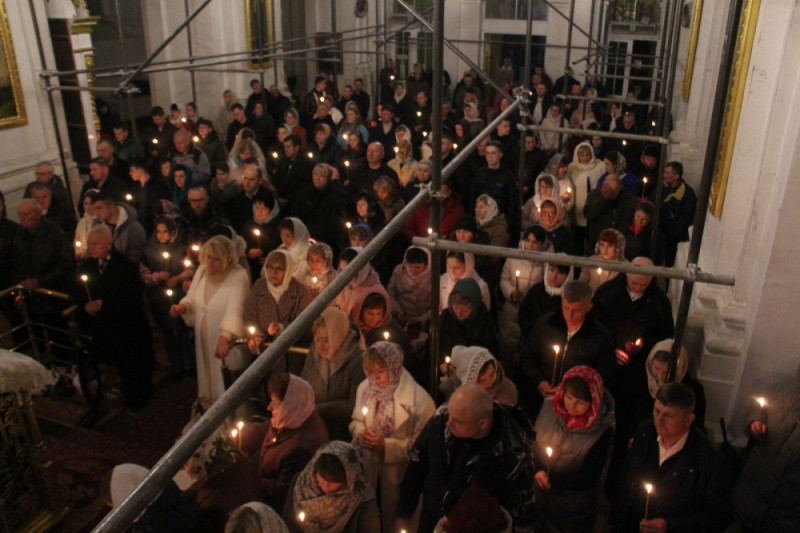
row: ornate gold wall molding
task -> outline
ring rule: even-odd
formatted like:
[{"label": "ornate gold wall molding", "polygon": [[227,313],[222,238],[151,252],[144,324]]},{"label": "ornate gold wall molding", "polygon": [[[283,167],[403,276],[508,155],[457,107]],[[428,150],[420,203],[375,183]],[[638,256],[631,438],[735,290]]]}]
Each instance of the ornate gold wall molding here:
[{"label": "ornate gold wall molding", "polygon": [[684,102],[688,102],[690,96],[692,80],[698,40],[703,7],[703,0],[695,0],[692,14],[690,38],[686,62],[683,85],[682,98]]},{"label": "ornate gold wall molding", "polygon": [[736,139],[742,103],[748,77],[750,60],[756,31],[761,0],[745,0],[742,10],[737,35],[734,62],[730,79],[720,141],[720,147],[717,155],[709,203],[709,209],[712,215],[719,218],[722,212],[727,185]]},{"label": "ornate gold wall molding", "polygon": [[[247,49],[252,51],[257,50],[275,41],[275,36],[273,14],[273,0],[245,0],[245,22],[247,45]],[[272,66],[272,60],[266,60],[262,62],[255,60],[251,60],[249,64],[251,69],[268,68]],[[261,42],[259,42],[259,24],[261,27]],[[259,21],[258,13],[260,9],[261,16]],[[268,53],[274,53],[273,50]]]},{"label": "ornate gold wall molding", "polygon": [[18,70],[8,20],[5,9],[5,0],[0,0],[0,128],[4,128],[22,125],[28,123],[24,102],[24,98],[21,88]]}]

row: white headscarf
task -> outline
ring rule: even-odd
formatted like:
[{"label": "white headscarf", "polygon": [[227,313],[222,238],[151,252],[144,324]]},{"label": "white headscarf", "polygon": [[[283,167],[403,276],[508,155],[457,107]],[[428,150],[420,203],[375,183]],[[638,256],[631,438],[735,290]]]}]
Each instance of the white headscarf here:
[{"label": "white headscarf", "polygon": [[288,529],[281,517],[269,506],[261,502],[254,501],[245,504],[234,510],[226,526],[225,532],[233,531],[241,510],[246,508],[252,510],[258,516],[260,533],[289,533]]},{"label": "white headscarf", "polygon": [[487,205],[488,209],[486,217],[482,218],[478,217],[476,212],[476,219],[480,227],[484,227],[493,219],[497,216],[499,211],[497,203],[492,197],[486,194],[482,194],[477,198],[476,202],[482,202]]},{"label": "white headscarf", "polygon": [[307,254],[310,243],[309,241],[310,235],[306,226],[300,219],[293,217],[289,217],[285,220],[291,221],[293,228],[293,240],[292,245],[287,248],[283,244],[278,248],[287,250],[293,256],[293,270],[286,270],[290,275],[301,274],[305,267],[305,262],[307,258]]},{"label": "white headscarf", "polygon": [[301,378],[290,374],[290,380],[285,395],[277,409],[273,409],[272,414],[271,425],[276,429],[294,429],[300,427],[314,411],[315,407],[315,396],[310,384]]},{"label": "white headscarf", "polygon": [[[267,282],[267,287],[274,300],[277,303],[288,288],[291,281],[294,270],[294,259],[291,253],[287,250],[277,249],[269,253],[263,266],[261,271],[261,275]],[[274,285],[269,281],[266,268],[270,261],[270,257],[274,257],[279,254],[285,258],[286,268],[283,279],[280,285]]]}]

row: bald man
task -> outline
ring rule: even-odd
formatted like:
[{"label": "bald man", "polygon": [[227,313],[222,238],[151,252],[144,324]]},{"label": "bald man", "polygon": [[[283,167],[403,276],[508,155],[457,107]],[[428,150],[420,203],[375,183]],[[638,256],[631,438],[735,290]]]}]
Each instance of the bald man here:
[{"label": "bald man", "polygon": [[52,193],[53,202],[58,205],[60,209],[67,210],[73,210],[73,206],[69,195],[61,178],[55,174],[54,167],[48,161],[42,161],[35,166],[35,180],[27,184],[24,194],[24,198],[32,198],[32,188],[36,183],[40,183],[44,184],[51,189]]},{"label": "bald man", "polygon": [[[363,191],[373,192],[373,185],[378,178],[385,176],[391,179],[399,188],[399,179],[397,173],[389,167],[385,160],[386,149],[382,143],[378,142],[372,142],[368,144],[366,151],[366,163],[351,171],[350,183],[347,187],[350,192],[355,195]],[[394,156],[393,150],[391,155]]]},{"label": "bald man", "polygon": [[90,230],[87,239],[88,259],[81,265],[80,274],[87,276],[84,287],[74,288],[73,295],[80,308],[85,312],[84,322],[92,338],[88,348],[95,360],[116,366],[122,381],[126,406],[135,412],[146,404],[151,392],[151,376],[154,365],[151,331],[144,311],[143,296],[144,286],[140,276],[138,265],[114,249],[112,231],[108,225],[101,223]]},{"label": "bald man", "polygon": [[38,202],[32,199],[23,199],[17,207],[21,230],[16,233],[13,244],[13,280],[28,289],[43,288],[63,290],[68,282],[73,265],[70,240],[61,229],[43,217],[43,211]]},{"label": "bald man", "polygon": [[460,496],[472,481],[477,481],[511,513],[515,524],[524,525],[523,505],[530,499],[534,470],[530,454],[533,432],[530,421],[520,409],[493,402],[487,391],[474,384],[462,386],[455,391],[447,404],[441,406],[423,429],[410,451],[410,461],[400,488],[397,530],[411,530],[410,519],[416,508],[418,500],[422,494],[422,509],[418,531],[422,533],[430,533],[443,515],[450,511]]}]

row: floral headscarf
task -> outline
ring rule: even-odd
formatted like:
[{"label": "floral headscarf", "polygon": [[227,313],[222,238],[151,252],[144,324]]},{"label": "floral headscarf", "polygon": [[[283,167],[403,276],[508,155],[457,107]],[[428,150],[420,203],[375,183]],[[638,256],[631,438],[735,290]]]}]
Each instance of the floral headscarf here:
[{"label": "floral headscarf", "polygon": [[[312,459],[298,476],[293,492],[292,501],[294,514],[304,513],[302,528],[303,532],[324,533],[341,531],[360,504],[372,498],[372,491],[364,479],[362,466],[357,449],[348,443],[333,440],[319,448]],[[326,494],[321,490],[316,480],[316,466],[322,453],[335,456],[342,464],[346,474],[346,483],[336,491]]]},{"label": "floral headscarf", "polygon": [[370,346],[369,350],[374,350],[378,352],[388,369],[390,377],[390,385],[382,388],[376,385],[373,381],[369,380],[362,397],[365,404],[372,407],[374,415],[374,427],[385,437],[393,435],[395,427],[394,420],[395,415],[394,402],[394,394],[403,373],[403,351],[400,346],[392,342],[380,341]]},{"label": "floral headscarf", "polygon": [[[565,421],[566,428],[570,429],[575,428],[585,428],[590,426],[596,419],[599,413],[603,401],[604,389],[602,378],[596,370],[590,367],[581,365],[572,368],[566,372],[553,398],[552,403],[554,411]],[[572,378],[580,378],[584,380],[588,386],[592,396],[590,408],[583,415],[577,416],[571,416],[567,411],[564,402],[564,381]]]}]

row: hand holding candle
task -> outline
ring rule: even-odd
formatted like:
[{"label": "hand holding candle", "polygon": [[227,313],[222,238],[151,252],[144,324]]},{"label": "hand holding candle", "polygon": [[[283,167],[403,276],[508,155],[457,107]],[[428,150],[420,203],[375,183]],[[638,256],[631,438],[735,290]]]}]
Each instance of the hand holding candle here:
[{"label": "hand holding candle", "polygon": [[551,447],[546,447],[547,461],[547,472],[549,478],[552,464],[552,460],[553,450]]},{"label": "hand holding candle", "polygon": [[515,291],[518,292],[519,292],[519,278],[521,273],[520,270],[516,270],[515,273]]}]

